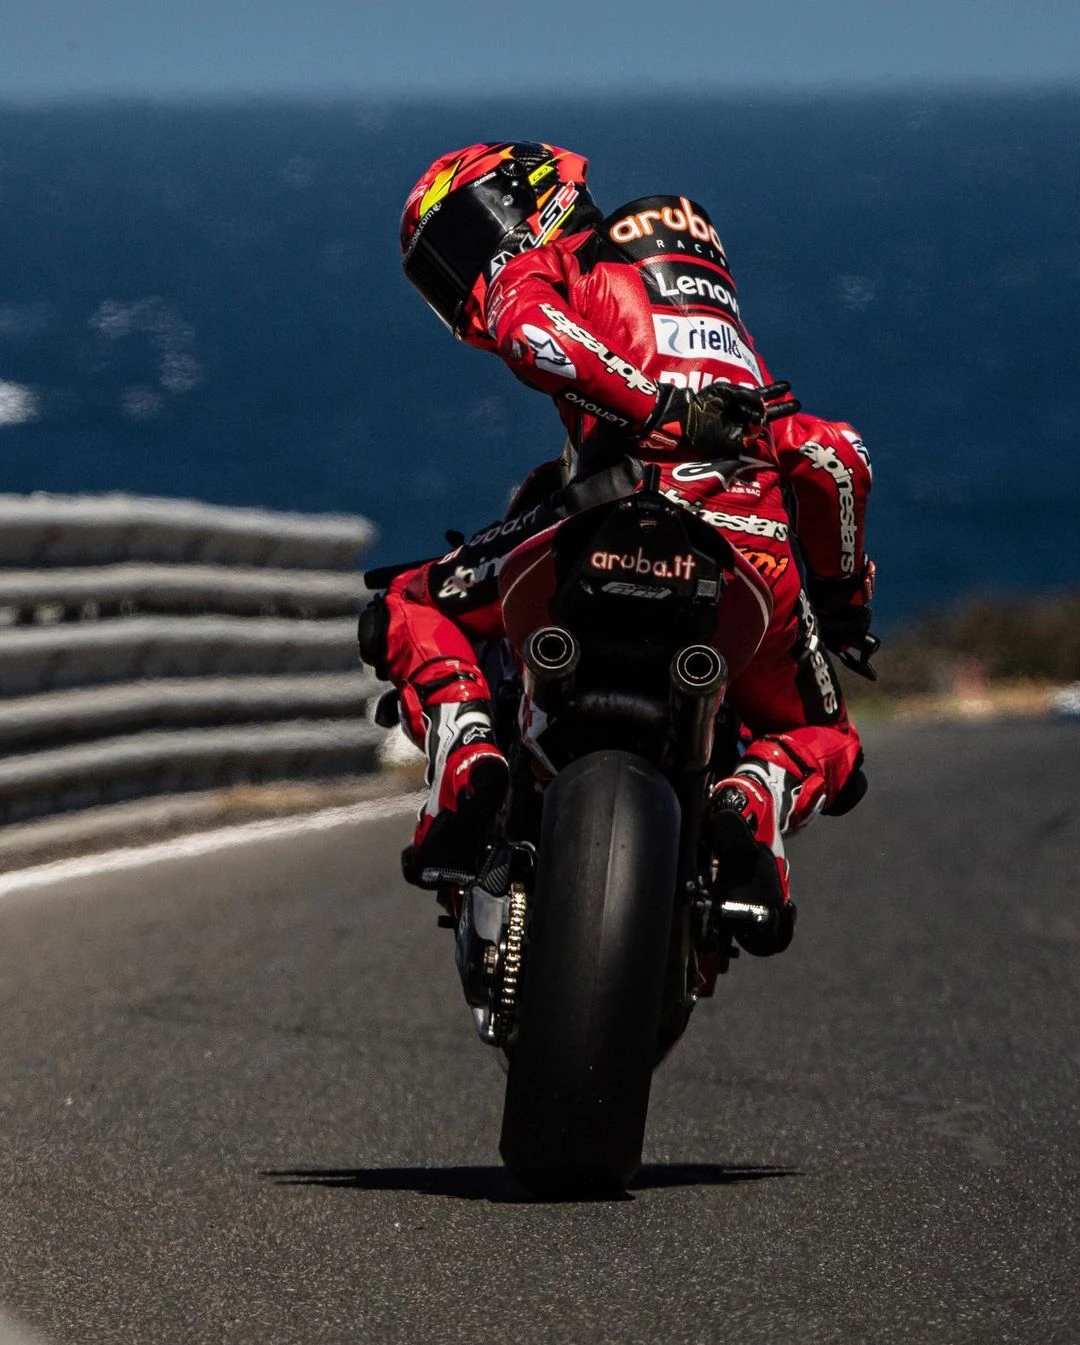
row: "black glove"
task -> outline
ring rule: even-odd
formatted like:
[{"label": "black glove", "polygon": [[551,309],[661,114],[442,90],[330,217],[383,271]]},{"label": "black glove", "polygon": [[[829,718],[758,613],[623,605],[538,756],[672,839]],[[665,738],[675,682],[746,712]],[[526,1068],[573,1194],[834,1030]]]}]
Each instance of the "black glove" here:
[{"label": "black glove", "polygon": [[877,675],[869,660],[880,647],[880,640],[870,633],[875,570],[874,563],[868,559],[861,570],[853,576],[837,579],[826,579],[808,573],[806,579],[807,593],[817,615],[822,639],[828,649],[837,654],[845,665],[870,680],[876,680]]},{"label": "black glove", "polygon": [[782,382],[759,388],[744,387],[724,382],[713,382],[697,392],[667,384],[661,384],[656,406],[645,426],[642,441],[644,445],[669,451],[689,448],[706,458],[712,459],[748,446],[773,419],[798,412],[800,405],[796,400],[776,401],[790,391],[790,385]]}]

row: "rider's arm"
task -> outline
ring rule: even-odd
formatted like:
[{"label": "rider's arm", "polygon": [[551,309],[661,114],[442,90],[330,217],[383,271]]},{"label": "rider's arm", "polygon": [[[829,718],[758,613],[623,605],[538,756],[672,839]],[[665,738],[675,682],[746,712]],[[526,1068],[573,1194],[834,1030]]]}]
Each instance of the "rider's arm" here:
[{"label": "rider's arm", "polygon": [[866,505],[872,482],[868,451],[851,424],[827,421],[803,412],[775,422],[773,435],[781,476],[794,495],[796,533],[809,570],[818,578],[829,580],[853,579],[866,569],[864,545]]},{"label": "rider's arm", "polygon": [[[500,355],[517,378],[558,400],[594,416],[618,430],[640,431],[656,407],[658,386],[618,349],[619,341],[607,331],[602,312],[579,313],[567,298],[577,269],[572,239],[569,246],[550,246],[531,250],[510,260],[488,289],[484,314]],[[589,235],[581,235],[582,245]]]},{"label": "rider's arm", "polygon": [[782,477],[790,489],[796,534],[806,565],[806,589],[817,613],[825,644],[862,676],[876,677],[869,660],[880,644],[870,633],[875,570],[864,549],[866,503],[871,484],[870,460],[861,439],[850,425],[799,414],[775,423],[773,431]]}]

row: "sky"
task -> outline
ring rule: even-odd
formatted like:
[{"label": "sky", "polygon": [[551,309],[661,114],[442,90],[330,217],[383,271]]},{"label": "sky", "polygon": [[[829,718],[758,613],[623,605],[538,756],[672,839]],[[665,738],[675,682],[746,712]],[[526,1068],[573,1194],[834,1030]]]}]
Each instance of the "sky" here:
[{"label": "sky", "polygon": [[676,89],[685,94],[749,88],[875,87],[931,83],[1080,84],[1080,0],[545,0],[538,4],[500,0],[0,0],[0,101],[112,96],[346,95],[398,96],[542,93],[632,92],[637,101]]}]

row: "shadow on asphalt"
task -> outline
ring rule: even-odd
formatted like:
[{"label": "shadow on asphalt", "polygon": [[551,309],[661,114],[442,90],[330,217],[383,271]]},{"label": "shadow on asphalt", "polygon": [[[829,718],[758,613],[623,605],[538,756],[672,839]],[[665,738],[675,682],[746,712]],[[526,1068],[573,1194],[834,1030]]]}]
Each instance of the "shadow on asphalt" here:
[{"label": "shadow on asphalt", "polygon": [[[283,1186],[312,1186],[372,1191],[402,1191],[466,1200],[485,1200],[495,1203],[536,1203],[503,1166],[457,1166],[440,1168],[414,1167],[261,1170],[259,1175]],[[614,1197],[623,1200],[632,1199],[635,1193],[655,1189],[701,1186],[719,1186],[754,1180],[802,1175],[798,1169],[770,1166],[730,1166],[700,1163],[646,1164],[641,1170],[626,1194]]]}]

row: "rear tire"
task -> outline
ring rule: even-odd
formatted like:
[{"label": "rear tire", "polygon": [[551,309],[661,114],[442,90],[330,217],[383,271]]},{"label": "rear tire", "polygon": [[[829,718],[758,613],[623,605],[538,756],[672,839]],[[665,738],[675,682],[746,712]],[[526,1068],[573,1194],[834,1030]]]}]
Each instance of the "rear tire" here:
[{"label": "rear tire", "polygon": [[681,818],[677,798],[667,779],[649,762],[630,753],[611,750],[588,755],[559,773],[545,793],[541,843],[517,1019],[518,1031],[510,1062],[499,1151],[511,1172],[532,1192],[552,1196],[622,1191],[640,1167],[673,913]]}]

